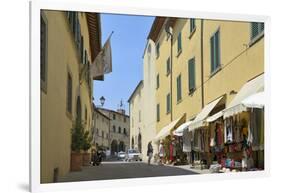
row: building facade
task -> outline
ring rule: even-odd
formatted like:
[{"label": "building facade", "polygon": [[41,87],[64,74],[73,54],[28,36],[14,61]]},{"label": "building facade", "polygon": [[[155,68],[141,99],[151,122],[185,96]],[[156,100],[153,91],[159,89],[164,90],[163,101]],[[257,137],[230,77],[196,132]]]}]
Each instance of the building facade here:
[{"label": "building facade", "polygon": [[121,109],[119,109],[116,111],[108,109],[102,108],[97,108],[97,109],[108,117],[110,118],[109,143],[110,142],[109,146],[110,146],[111,155],[116,155],[118,152],[123,151],[127,151],[128,148],[129,150],[130,144],[130,119],[128,115],[126,115],[125,110]]},{"label": "building facade", "polygon": [[[148,37],[155,43],[155,50],[156,54],[155,65],[156,100],[154,105],[156,109],[156,117],[155,121],[157,134],[167,126],[171,127],[170,131],[175,129],[185,122],[200,118],[197,116],[210,104],[212,107],[211,111],[206,115],[211,116],[228,107],[234,99],[238,92],[247,82],[260,76],[264,73],[264,28],[263,23],[196,19],[170,18],[156,17]],[[205,144],[210,144],[209,138]],[[169,126],[170,122],[174,122],[173,124]]]},{"label": "building facade", "polygon": [[143,81],[140,81],[139,83],[131,95],[128,100],[129,106],[129,115],[131,120],[130,121],[130,148],[135,149],[141,152],[142,152],[143,146],[142,139],[142,135],[144,127],[143,123],[144,113],[143,109],[144,105],[143,96],[143,92],[144,86]]},{"label": "building facade", "polygon": [[54,182],[57,178],[66,174],[70,169],[71,147],[71,130],[74,126],[77,119],[81,120],[83,126],[85,130],[91,130],[92,120],[92,94],[93,88],[92,81],[89,77],[89,65],[94,59],[100,50],[101,45],[100,26],[99,15],[94,13],[87,13],[41,10],[41,55],[40,59],[41,65],[41,152],[40,158],[41,162],[41,183],[47,183]]},{"label": "building facade", "polygon": [[98,110],[99,109],[94,108],[93,115],[93,125],[92,129],[93,139],[93,143],[96,148],[96,149],[109,150],[110,145],[109,140],[110,121],[110,118]]}]

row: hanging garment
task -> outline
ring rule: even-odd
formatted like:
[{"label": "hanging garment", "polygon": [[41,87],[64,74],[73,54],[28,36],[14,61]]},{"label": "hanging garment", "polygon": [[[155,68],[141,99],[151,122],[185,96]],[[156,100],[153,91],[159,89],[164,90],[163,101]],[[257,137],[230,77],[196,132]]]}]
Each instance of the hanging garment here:
[{"label": "hanging garment", "polygon": [[183,131],[183,152],[191,152],[191,144],[192,136],[192,132],[188,132],[187,128],[186,130]]}]

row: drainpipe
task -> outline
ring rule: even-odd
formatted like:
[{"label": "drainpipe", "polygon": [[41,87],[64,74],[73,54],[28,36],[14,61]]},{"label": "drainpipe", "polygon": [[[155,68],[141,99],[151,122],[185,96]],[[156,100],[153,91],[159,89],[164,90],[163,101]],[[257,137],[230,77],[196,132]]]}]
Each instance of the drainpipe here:
[{"label": "drainpipe", "polygon": [[203,47],[204,43],[203,40],[203,36],[204,32],[203,34],[204,21],[205,20],[201,19],[201,34],[200,38],[201,48],[201,98],[202,96],[201,100],[202,102],[201,106],[202,104],[202,110],[204,107],[204,60],[203,55],[204,57],[203,51]]}]

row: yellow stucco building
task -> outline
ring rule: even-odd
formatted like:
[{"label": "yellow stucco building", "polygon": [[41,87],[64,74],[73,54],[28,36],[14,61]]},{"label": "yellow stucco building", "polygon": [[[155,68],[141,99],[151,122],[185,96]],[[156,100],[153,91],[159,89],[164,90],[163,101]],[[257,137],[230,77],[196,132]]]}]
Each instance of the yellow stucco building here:
[{"label": "yellow stucco building", "polygon": [[[198,114],[209,104],[218,99],[220,99],[213,108],[209,115],[213,115],[228,106],[242,87],[249,81],[263,74],[264,72],[264,27],[263,23],[251,22],[233,21],[194,19],[156,17],[149,34],[148,38],[155,42],[156,56],[155,62],[156,70],[155,76],[156,88],[156,130],[158,134],[170,124],[170,131],[176,128],[183,123],[195,119]],[[164,137],[171,133],[166,134],[162,132]],[[158,140],[162,136],[158,136]]]},{"label": "yellow stucco building", "polygon": [[89,77],[89,64],[93,62],[101,47],[101,37],[99,15],[94,13],[71,12],[59,11],[51,11],[43,10],[41,13],[41,155],[40,159],[41,165],[41,183],[48,183],[56,181],[58,177],[65,175],[70,169],[71,147],[71,130],[73,127],[76,119],[81,119],[85,130],[91,130],[92,120],[92,92],[93,88],[92,81]]}]

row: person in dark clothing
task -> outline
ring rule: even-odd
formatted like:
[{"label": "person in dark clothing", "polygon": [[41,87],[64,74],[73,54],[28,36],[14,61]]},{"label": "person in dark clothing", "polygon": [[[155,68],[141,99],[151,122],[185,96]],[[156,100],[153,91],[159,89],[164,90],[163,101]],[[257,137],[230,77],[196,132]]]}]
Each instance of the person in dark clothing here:
[{"label": "person in dark clothing", "polygon": [[151,140],[148,144],[147,151],[148,161],[148,165],[150,165],[152,156],[153,156],[153,148],[151,142],[152,144]]}]

